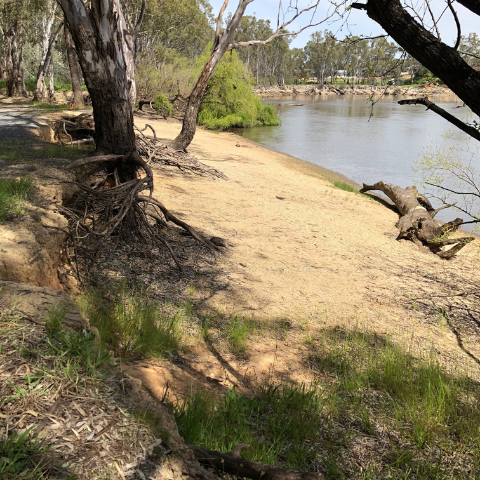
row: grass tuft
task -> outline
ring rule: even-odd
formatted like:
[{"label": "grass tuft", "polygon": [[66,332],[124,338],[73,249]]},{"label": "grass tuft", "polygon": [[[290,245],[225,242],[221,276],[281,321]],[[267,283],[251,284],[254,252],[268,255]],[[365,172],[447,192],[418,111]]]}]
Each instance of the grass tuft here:
[{"label": "grass tuft", "polygon": [[212,450],[229,451],[241,443],[249,444],[250,448],[243,451],[242,455],[251,460],[285,465],[290,468],[302,468],[313,460],[317,453],[306,440],[315,437],[322,407],[322,401],[316,387],[284,387],[272,385],[264,385],[256,396],[252,398],[239,394],[234,390],[230,390],[222,400],[215,399],[205,392],[200,392],[190,398],[184,403],[174,405],[174,412],[181,435],[190,443],[203,446]]},{"label": "grass tuft", "polygon": [[3,224],[7,220],[19,215],[23,215],[26,213],[25,204],[29,193],[33,186],[33,182],[31,178],[27,177],[22,177],[18,179],[0,179],[0,224]]},{"label": "grass tuft", "polygon": [[[359,478],[414,479],[480,478],[480,385],[464,377],[447,374],[433,356],[415,358],[387,339],[378,335],[336,328],[324,331],[319,337],[308,336],[309,364],[318,374],[318,384],[311,387],[265,385],[253,396],[240,395],[235,390],[229,391],[223,399],[214,398],[205,392],[199,392],[174,406],[179,429],[188,442],[224,452],[241,443],[251,444],[251,448],[243,451],[246,458],[301,470],[322,471],[328,479]],[[373,445],[373,449],[362,453],[362,446]]]},{"label": "grass tuft", "polygon": [[33,427],[20,434],[12,432],[5,438],[0,440],[0,478],[4,480],[27,479],[37,480],[38,479],[47,478],[49,467],[45,461],[45,457],[49,449],[44,447],[43,442],[36,438],[32,439],[30,434]]},{"label": "grass tuft", "polygon": [[184,309],[164,308],[157,302],[145,295],[138,292],[129,291],[122,285],[113,295],[106,296],[99,292],[91,292],[83,296],[80,301],[81,310],[89,318],[90,324],[98,329],[102,343],[106,349],[114,352],[115,356],[129,356],[137,354],[162,357],[179,348],[181,344],[182,334],[180,326],[186,313]]},{"label": "grass tuft", "polygon": [[335,181],[333,182],[335,187],[348,192],[358,193],[358,189],[352,185],[348,183],[341,181]]}]

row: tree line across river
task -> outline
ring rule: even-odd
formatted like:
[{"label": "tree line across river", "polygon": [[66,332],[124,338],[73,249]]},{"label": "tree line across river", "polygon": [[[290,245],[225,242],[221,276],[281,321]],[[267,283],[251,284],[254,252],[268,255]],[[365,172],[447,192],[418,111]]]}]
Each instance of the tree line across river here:
[{"label": "tree line across river", "polygon": [[[392,42],[383,37],[370,39],[355,37],[339,40],[328,30],[313,32],[305,48],[290,48],[291,37],[279,36],[266,45],[255,45],[237,50],[242,65],[236,61],[211,79],[212,86],[217,76],[217,92],[208,100],[210,105],[225,104],[228,116],[234,114],[227,104],[238,101],[240,92],[229,96],[228,91],[218,92],[220,82],[232,83],[229,88],[252,85],[279,85],[303,83],[365,84],[408,83],[436,83],[440,81],[417,61]],[[55,0],[40,2],[36,0],[1,0],[0,5],[0,34],[4,38],[0,45],[0,86],[6,89],[7,95],[21,95],[32,90],[37,100],[55,100],[55,87],[61,89],[78,89],[83,82],[68,29],[62,35],[63,15]],[[165,94],[171,97],[178,93],[188,96],[204,64],[214,33],[215,18],[211,7],[207,0],[165,0],[161,2],[147,2],[142,28],[137,37],[136,78],[138,99],[154,99],[157,94]],[[251,39],[266,40],[276,32],[269,21],[244,15],[235,31],[234,42],[247,42]],[[475,32],[462,36],[459,50],[470,65],[480,68],[480,40]],[[124,3],[127,21],[138,13],[140,2],[133,0]],[[205,104],[207,124],[212,116]],[[259,121],[252,120],[245,123],[255,124]],[[255,100],[248,98],[247,103],[251,104]],[[82,101],[78,94],[76,104]],[[274,122],[270,111],[267,116]]]}]

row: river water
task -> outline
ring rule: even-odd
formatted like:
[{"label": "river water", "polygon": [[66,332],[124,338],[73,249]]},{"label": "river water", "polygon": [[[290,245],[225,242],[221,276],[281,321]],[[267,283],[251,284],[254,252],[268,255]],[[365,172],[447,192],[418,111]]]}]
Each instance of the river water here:
[{"label": "river water", "polygon": [[[380,99],[373,107],[365,96],[317,96],[273,99],[269,98],[267,102],[275,105],[282,119],[282,126],[236,129],[236,133],[270,148],[277,150],[337,172],[359,184],[383,181],[405,187],[422,179],[412,168],[424,155],[443,143],[445,147],[458,147],[464,145],[468,136],[436,114],[419,105],[398,105],[398,97],[387,97]],[[434,98],[437,104],[459,118],[465,119],[472,113],[453,97]]]}]

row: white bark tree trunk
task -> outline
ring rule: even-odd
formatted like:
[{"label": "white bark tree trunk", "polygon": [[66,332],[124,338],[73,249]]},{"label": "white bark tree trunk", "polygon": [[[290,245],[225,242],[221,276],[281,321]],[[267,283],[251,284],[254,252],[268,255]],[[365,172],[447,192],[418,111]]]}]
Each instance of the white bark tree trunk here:
[{"label": "white bark tree trunk", "polygon": [[59,0],[73,38],[86,85],[91,96],[95,122],[95,139],[98,152],[124,154],[135,152],[135,138],[133,126],[133,109],[136,99],[136,93],[134,64],[135,48],[134,34],[128,31],[127,25],[121,9],[120,0],[92,0],[88,7],[83,0]]},{"label": "white bark tree trunk", "polygon": [[42,44],[42,52],[40,64],[38,69],[36,86],[33,99],[41,101],[47,100],[47,90],[45,80],[45,74],[49,59],[48,56],[52,39],[51,38],[53,26],[55,19],[57,4],[54,2],[50,16],[43,19],[42,25],[44,28],[44,34]]}]

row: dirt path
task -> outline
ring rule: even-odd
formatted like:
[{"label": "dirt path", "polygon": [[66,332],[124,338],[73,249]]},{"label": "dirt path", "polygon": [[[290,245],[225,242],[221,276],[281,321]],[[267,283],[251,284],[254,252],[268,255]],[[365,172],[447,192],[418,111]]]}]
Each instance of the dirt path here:
[{"label": "dirt path", "polygon": [[[390,337],[416,352],[435,352],[439,360],[453,368],[463,368],[478,377],[480,356],[479,325],[474,324],[449,326],[429,301],[431,294],[456,293],[479,282],[478,242],[472,242],[454,261],[446,262],[408,242],[397,242],[395,223],[399,217],[383,205],[367,197],[337,189],[321,176],[321,170],[313,165],[267,149],[229,133],[218,134],[199,129],[189,151],[202,161],[224,172],[230,180],[223,181],[179,174],[170,169],[160,171],[156,179],[156,195],[174,212],[208,234],[227,239],[232,246],[216,262],[218,290],[212,290],[207,281],[203,288],[201,278],[195,281],[196,297],[212,312],[250,316],[272,324],[287,325],[288,335],[265,335],[252,339],[245,355],[239,357],[206,349],[203,345],[192,346],[187,358],[188,368],[170,369],[158,364],[136,370],[143,379],[150,378],[151,387],[162,391],[168,379],[170,386],[198,380],[199,375],[208,384],[208,377],[243,384],[249,375],[263,375],[273,372],[284,379],[303,380],[313,379],[304,361],[307,357],[306,339],[320,335],[322,329],[334,326],[367,329]],[[180,123],[149,120],[161,138],[173,139],[179,130]],[[461,336],[465,351],[460,348],[454,330]],[[143,127],[145,120],[137,119],[138,126]]]}]

